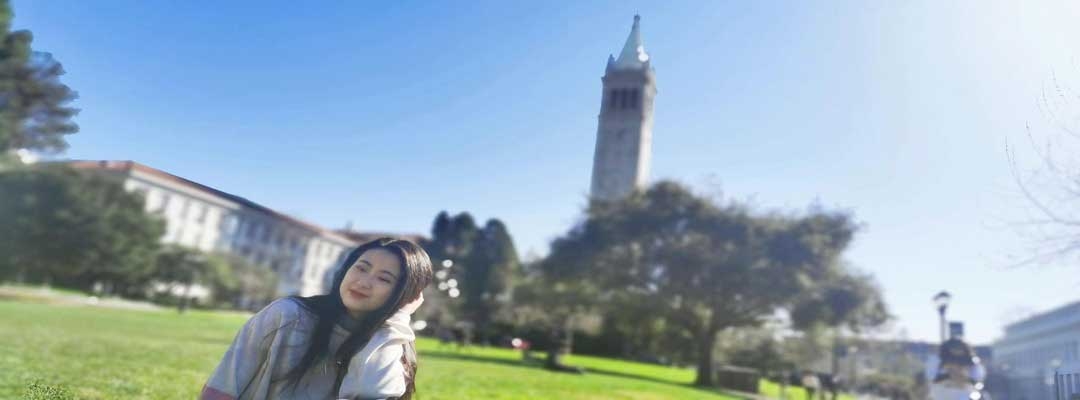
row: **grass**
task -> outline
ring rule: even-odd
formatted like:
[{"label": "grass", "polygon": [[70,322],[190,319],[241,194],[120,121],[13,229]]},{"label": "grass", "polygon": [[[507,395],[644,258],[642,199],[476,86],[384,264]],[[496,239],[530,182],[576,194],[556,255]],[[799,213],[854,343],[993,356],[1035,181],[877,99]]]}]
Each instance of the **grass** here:
[{"label": "grass", "polygon": [[58,287],[54,287],[37,285],[25,285],[6,283],[0,284],[0,292],[4,297],[17,298],[19,297],[44,299],[59,296],[67,296],[86,297],[86,293],[76,290]]},{"label": "grass", "polygon": [[[777,399],[781,398],[781,388],[780,384],[762,380],[759,385],[759,393],[764,396]],[[801,387],[796,387],[790,386],[786,389],[787,399],[796,400],[802,400],[807,398],[806,391]],[[854,400],[853,396],[846,394],[840,394],[837,398],[840,400]]]},{"label": "grass", "polygon": [[[181,315],[172,310],[152,311],[134,311],[85,306],[48,304],[22,301],[0,300],[0,398],[18,398],[45,390],[68,390],[78,399],[193,399],[247,317],[243,314],[194,311]],[[422,339],[418,341],[421,365],[418,385],[421,400],[474,398],[501,399],[605,399],[650,400],[681,399],[731,400],[737,397],[689,386],[694,376],[692,370],[674,368],[585,356],[568,356],[568,363],[585,367],[591,371],[583,375],[553,373],[522,362],[519,353],[506,349],[472,347],[460,350],[441,348],[434,340]]]}]

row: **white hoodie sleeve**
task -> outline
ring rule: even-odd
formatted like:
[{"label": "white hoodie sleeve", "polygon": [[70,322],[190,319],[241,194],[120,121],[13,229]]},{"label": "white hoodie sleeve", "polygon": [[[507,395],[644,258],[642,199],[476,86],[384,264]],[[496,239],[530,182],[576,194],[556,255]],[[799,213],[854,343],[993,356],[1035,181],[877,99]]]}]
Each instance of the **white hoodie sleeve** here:
[{"label": "white hoodie sleeve", "polygon": [[401,361],[404,351],[403,345],[416,339],[410,325],[411,315],[423,300],[422,297],[415,302],[404,307],[388,319],[385,326],[377,331],[365,346],[350,361],[349,366],[338,393],[338,399],[359,400],[380,399],[402,396],[406,390],[405,368]]},{"label": "white hoodie sleeve", "polygon": [[350,362],[349,368],[340,388],[338,397],[342,399],[357,400],[382,399],[402,396],[406,389],[405,370],[401,360],[404,348],[399,344],[382,347],[371,355],[366,362],[361,362],[358,357],[354,357]]}]

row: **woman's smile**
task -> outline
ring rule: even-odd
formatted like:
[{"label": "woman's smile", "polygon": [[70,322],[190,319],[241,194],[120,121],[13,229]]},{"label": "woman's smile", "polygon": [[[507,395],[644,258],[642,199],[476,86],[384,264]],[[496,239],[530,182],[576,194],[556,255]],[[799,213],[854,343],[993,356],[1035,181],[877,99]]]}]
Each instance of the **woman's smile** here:
[{"label": "woman's smile", "polygon": [[349,289],[348,291],[350,296],[356,299],[361,300],[366,299],[370,297],[371,296],[360,291],[353,289]]}]

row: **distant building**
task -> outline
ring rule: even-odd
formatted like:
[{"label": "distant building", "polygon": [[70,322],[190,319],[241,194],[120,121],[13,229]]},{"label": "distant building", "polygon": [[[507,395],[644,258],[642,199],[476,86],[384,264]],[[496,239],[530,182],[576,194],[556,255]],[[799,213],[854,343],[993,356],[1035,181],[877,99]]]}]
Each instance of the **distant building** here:
[{"label": "distant building", "polygon": [[1055,385],[1054,390],[1056,395],[1055,399],[1068,400],[1080,399],[1080,362],[1073,362],[1065,363],[1055,370]]},{"label": "distant building", "polygon": [[635,16],[631,31],[617,59],[610,54],[602,81],[602,92],[593,165],[590,197],[595,200],[616,200],[644,187],[647,183],[650,169],[653,119],[653,104],[656,93],[655,76],[650,57],[645,51],[640,32],[640,16]]},{"label": "distant building", "polygon": [[[119,179],[126,189],[144,195],[147,212],[163,217],[166,223],[166,230],[161,242],[211,252],[220,252],[240,256],[255,265],[273,270],[279,275],[278,293],[282,295],[297,294],[307,296],[325,292],[325,277],[331,269],[342,262],[349,249],[378,236],[369,233],[333,231],[286,215],[244,198],[131,161],[73,161],[66,163],[75,169],[94,172]],[[415,240],[420,235],[404,235]]]},{"label": "distant building", "polygon": [[1079,301],[1006,325],[1004,336],[993,345],[997,358],[997,369],[1005,379],[1005,391],[993,398],[996,400],[1053,399],[1054,371],[1063,365],[1074,365],[1080,361],[1080,301]]}]

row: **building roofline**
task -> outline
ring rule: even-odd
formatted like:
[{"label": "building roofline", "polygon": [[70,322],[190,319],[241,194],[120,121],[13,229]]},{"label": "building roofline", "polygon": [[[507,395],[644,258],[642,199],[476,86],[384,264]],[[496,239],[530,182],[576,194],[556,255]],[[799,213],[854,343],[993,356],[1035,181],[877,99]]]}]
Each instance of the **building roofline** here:
[{"label": "building roofline", "polygon": [[1008,330],[1014,330],[1030,324],[1037,324],[1040,320],[1049,319],[1052,315],[1063,312],[1071,308],[1076,308],[1080,312],[1080,301],[1074,301],[1027,317],[1021,320],[1006,324],[1003,329],[1007,335]]},{"label": "building roofline", "polygon": [[335,231],[288,215],[277,211],[241,196],[229,193],[170,173],[130,160],[74,160],[62,162],[76,169],[83,170],[103,170],[131,172],[136,171],[159,177],[220,198],[231,201],[253,210],[271,217],[280,219],[318,234],[327,236],[350,243],[357,244],[354,240]]}]

